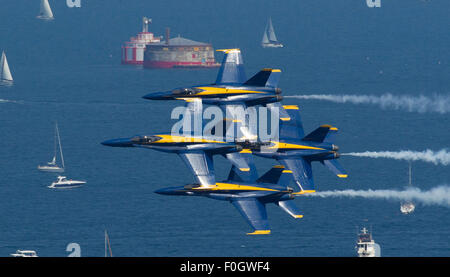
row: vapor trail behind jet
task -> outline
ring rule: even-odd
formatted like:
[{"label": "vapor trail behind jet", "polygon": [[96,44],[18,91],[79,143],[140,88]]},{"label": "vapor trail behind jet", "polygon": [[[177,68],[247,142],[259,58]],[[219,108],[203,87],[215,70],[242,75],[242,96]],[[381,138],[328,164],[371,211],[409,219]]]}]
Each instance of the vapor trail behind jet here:
[{"label": "vapor trail behind jet", "polygon": [[354,156],[358,157],[381,158],[387,158],[399,160],[416,161],[422,161],[432,163],[436,165],[442,165],[446,166],[450,164],[450,152],[446,152],[448,151],[444,149],[436,152],[428,149],[427,150],[420,152],[417,151],[403,150],[395,152],[391,151],[373,151],[345,153],[341,154],[342,155]]},{"label": "vapor trail behind jet", "polygon": [[305,194],[305,196],[312,197],[320,197],[324,198],[329,197],[348,197],[352,198],[359,197],[370,199],[397,200],[395,201],[414,201],[426,205],[438,205],[448,207],[450,207],[450,186],[438,186],[427,191],[423,191],[417,188],[410,188],[402,191],[396,190],[342,190],[326,191],[309,194]]},{"label": "vapor trail behind jet", "polygon": [[343,95],[321,94],[303,95],[285,96],[285,98],[292,98],[310,100],[321,100],[339,103],[366,104],[378,105],[380,108],[384,109],[405,110],[403,111],[424,113],[433,112],[443,114],[450,113],[450,95],[435,95],[431,97],[421,95],[419,96],[395,95],[388,93],[380,96],[372,95]]}]

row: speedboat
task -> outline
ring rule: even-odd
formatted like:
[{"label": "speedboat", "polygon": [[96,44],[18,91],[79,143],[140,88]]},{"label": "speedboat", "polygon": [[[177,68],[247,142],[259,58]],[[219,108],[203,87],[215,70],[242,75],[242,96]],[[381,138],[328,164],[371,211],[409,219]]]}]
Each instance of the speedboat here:
[{"label": "speedboat", "polygon": [[17,250],[16,253],[10,254],[10,256],[15,257],[38,257],[36,251],[32,250]]},{"label": "speedboat", "polygon": [[85,181],[79,181],[70,179],[66,179],[68,178],[64,176],[58,176],[57,179],[58,180],[54,182],[49,186],[47,187],[52,188],[58,189],[69,188],[73,188],[81,186],[87,182]]}]

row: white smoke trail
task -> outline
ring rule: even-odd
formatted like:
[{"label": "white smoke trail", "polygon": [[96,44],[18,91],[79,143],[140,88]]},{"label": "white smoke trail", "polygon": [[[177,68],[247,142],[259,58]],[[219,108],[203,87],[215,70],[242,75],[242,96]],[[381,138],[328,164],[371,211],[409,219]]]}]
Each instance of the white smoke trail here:
[{"label": "white smoke trail", "polygon": [[428,149],[421,152],[416,151],[404,150],[395,152],[389,151],[381,151],[373,152],[369,151],[357,153],[356,152],[348,153],[344,153],[340,155],[356,156],[359,157],[382,158],[387,158],[399,160],[416,161],[420,161],[429,162],[438,165],[440,164],[446,166],[450,164],[450,152],[447,152],[447,150],[443,149],[437,152]]},{"label": "white smoke trail", "polygon": [[411,112],[417,112],[421,113],[432,112],[443,114],[450,112],[450,95],[436,95],[429,97],[421,95],[419,96],[410,96],[402,95],[398,96],[388,93],[380,96],[370,95],[339,95],[321,94],[305,95],[285,96],[285,98],[310,99],[313,100],[323,100],[338,103],[369,104],[377,105],[384,109],[388,109],[403,110]]},{"label": "white smoke trail", "polygon": [[417,188],[410,188],[402,191],[394,190],[344,190],[326,191],[308,194],[304,196],[313,197],[320,197],[324,198],[329,197],[360,197],[370,199],[382,199],[387,200],[408,201],[412,201],[427,205],[438,205],[450,207],[450,186],[438,186],[427,191],[423,191]]}]

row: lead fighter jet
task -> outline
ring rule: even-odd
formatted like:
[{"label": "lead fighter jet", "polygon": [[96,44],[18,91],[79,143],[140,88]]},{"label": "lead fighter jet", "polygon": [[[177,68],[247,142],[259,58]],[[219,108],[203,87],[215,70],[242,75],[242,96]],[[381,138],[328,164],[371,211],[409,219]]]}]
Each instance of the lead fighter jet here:
[{"label": "lead fighter jet", "polygon": [[225,49],[216,51],[223,51],[225,55],[215,83],[211,84],[177,88],[169,91],[151,93],[143,96],[144,99],[155,100],[181,100],[190,101],[193,99],[202,99],[204,104],[219,105],[219,106],[228,105],[243,105],[247,106],[262,105],[278,102],[282,100],[281,89],[277,87],[279,79],[281,74],[281,70],[267,68],[263,69],[247,81],[240,49]]}]

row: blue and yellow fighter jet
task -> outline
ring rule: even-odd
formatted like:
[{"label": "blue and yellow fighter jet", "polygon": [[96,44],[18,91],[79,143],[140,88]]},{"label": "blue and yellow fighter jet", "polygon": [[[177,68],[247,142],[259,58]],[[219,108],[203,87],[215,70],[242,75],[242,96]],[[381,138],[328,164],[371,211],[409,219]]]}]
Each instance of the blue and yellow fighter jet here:
[{"label": "blue and yellow fighter jet", "polygon": [[[251,146],[256,144],[239,144],[234,141],[228,142],[215,137],[196,136],[193,129],[178,135],[166,133],[151,135],[138,135],[128,138],[113,139],[102,142],[103,145],[114,147],[135,147],[149,149],[153,149],[158,151],[178,154],[194,175],[201,187],[206,188],[215,186],[215,181],[213,155],[221,155],[242,172],[242,177],[246,180],[250,180],[250,172],[256,170],[253,165],[248,163],[249,159],[247,157],[251,152],[243,146]],[[183,123],[187,120],[189,126],[193,125],[192,121],[198,114],[202,112],[201,101],[189,102],[183,118]],[[191,116],[186,116],[188,112]]]},{"label": "blue and yellow fighter jet", "polygon": [[246,234],[253,235],[271,234],[266,209],[266,204],[272,203],[278,206],[294,218],[298,219],[303,217],[298,209],[292,201],[296,195],[302,194],[302,192],[295,193],[287,184],[292,180],[292,172],[286,169],[281,165],[276,165],[265,174],[257,179],[253,172],[251,182],[244,182],[240,175],[243,173],[232,166],[230,173],[226,181],[218,182],[213,186],[208,188],[204,188],[198,184],[194,184],[177,187],[171,187],[157,190],[156,193],[164,195],[195,196],[201,196],[219,200],[230,201],[237,209],[253,229],[253,232]]},{"label": "blue and yellow fighter jet", "polygon": [[129,138],[112,139],[102,142],[103,145],[115,147],[136,147],[156,150],[158,151],[178,154],[194,175],[202,188],[209,188],[215,186],[215,179],[213,157],[215,155],[221,155],[242,172],[245,180],[249,180],[251,168],[244,156],[248,151],[241,146],[233,142],[228,142],[217,140],[191,136],[176,136],[169,134],[158,134],[154,135],[139,135]]},{"label": "blue and yellow fighter jet", "polygon": [[268,158],[275,159],[292,172],[295,181],[303,193],[315,192],[311,163],[314,161],[319,161],[328,168],[340,178],[347,178],[347,173],[336,160],[340,156],[338,152],[339,148],[334,143],[338,129],[329,125],[323,125],[318,128],[309,134],[305,136],[302,124],[298,106],[294,105],[282,105],[284,111],[280,117],[279,141],[270,141],[268,146],[251,151],[257,156]]},{"label": "blue and yellow fighter jet", "polygon": [[202,99],[204,104],[223,106],[238,105],[251,106],[260,105],[264,105],[278,102],[282,100],[281,89],[277,87],[279,79],[281,74],[281,70],[267,68],[263,69],[247,81],[240,49],[224,49],[216,51],[223,51],[225,54],[215,83],[214,84],[177,88],[170,91],[150,93],[142,97],[151,100],[181,100],[190,101],[193,99]]}]

